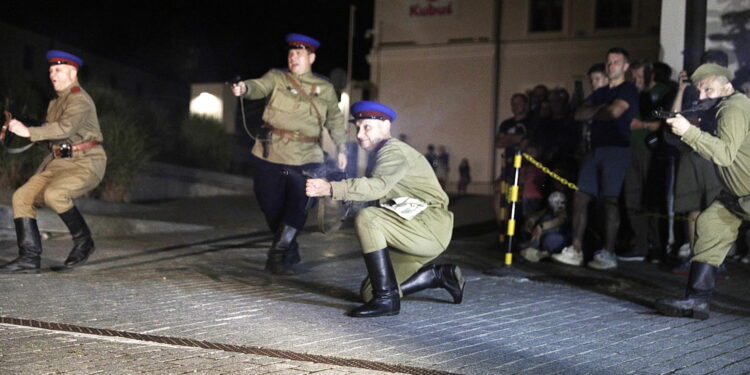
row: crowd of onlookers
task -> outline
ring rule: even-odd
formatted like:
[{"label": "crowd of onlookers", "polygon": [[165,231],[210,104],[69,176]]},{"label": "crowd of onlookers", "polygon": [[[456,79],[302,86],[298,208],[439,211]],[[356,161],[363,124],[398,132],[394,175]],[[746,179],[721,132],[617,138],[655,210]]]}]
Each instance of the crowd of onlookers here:
[{"label": "crowd of onlookers", "polygon": [[[699,104],[697,90],[689,83],[687,72],[681,72],[677,81],[672,79],[672,68],[663,62],[632,59],[623,49],[611,49],[605,63],[593,64],[587,73],[593,91],[585,96],[579,83],[572,94],[563,88],[550,88],[540,84],[525,92],[514,94],[510,101],[512,116],[499,124],[495,145],[504,155],[503,171],[496,184],[495,206],[499,221],[508,220],[504,207],[508,187],[513,180],[512,159],[518,150],[542,163],[558,178],[554,178],[525,160],[520,170],[520,208],[515,219],[519,226],[513,240],[523,259],[534,262],[547,258],[570,265],[587,265],[599,269],[614,269],[619,261],[647,261],[666,264],[674,273],[685,273],[695,238],[695,219],[720,191],[721,186],[711,163],[694,153],[664,127],[662,116],[654,111],[679,112]],[[618,194],[606,194],[608,175],[597,175],[601,187],[595,195],[584,177],[598,150],[614,150],[614,154],[602,157],[605,163],[626,160]],[[634,100],[624,108],[638,109],[630,118],[613,106],[611,118],[599,114],[585,117],[593,102],[627,97],[628,90],[632,90]],[[614,123],[627,118],[629,144],[618,143],[600,130],[609,121]],[[733,86],[750,97],[750,75],[738,70]],[[701,62],[712,62],[727,67],[728,56],[722,51],[706,51]],[[745,238],[739,238],[735,247],[734,258],[750,264]],[[561,181],[577,182],[583,178],[585,194],[577,193]],[[714,115],[707,112],[695,112],[704,124]],[[622,75],[618,75],[618,63],[624,64]],[[504,231],[506,225],[502,222],[499,230]]]}]

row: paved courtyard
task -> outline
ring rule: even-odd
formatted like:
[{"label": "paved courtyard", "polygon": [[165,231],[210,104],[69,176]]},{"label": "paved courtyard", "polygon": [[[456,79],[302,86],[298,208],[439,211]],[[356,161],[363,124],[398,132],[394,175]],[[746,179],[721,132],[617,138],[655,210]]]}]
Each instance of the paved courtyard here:
[{"label": "paved courtyard", "polygon": [[[353,319],[344,314],[359,303],[357,292],[365,270],[353,231],[348,225],[333,235],[307,232],[299,238],[304,257],[296,275],[281,277],[264,272],[265,253],[271,241],[251,196],[174,200],[117,211],[118,217],[204,225],[211,229],[163,233],[121,233],[96,238],[98,249],[86,266],[71,272],[53,272],[66,256],[70,243],[66,236],[54,235],[44,242],[44,272],[37,275],[0,275],[0,374],[376,374],[387,373],[440,374],[750,374],[750,299],[747,294],[750,266],[730,263],[730,279],[720,281],[712,318],[706,321],[661,317],[650,307],[654,298],[682,293],[685,278],[666,273],[653,264],[629,263],[610,273],[543,263],[532,265],[519,262],[501,277],[485,275],[482,271],[498,262],[500,254],[493,241],[494,233],[480,230],[487,219],[482,197],[467,197],[454,201],[458,224],[452,245],[439,261],[459,263],[468,281],[463,304],[454,305],[444,290],[431,290],[403,299],[400,316],[369,319]],[[11,260],[16,253],[13,238],[0,236],[0,261]]]}]

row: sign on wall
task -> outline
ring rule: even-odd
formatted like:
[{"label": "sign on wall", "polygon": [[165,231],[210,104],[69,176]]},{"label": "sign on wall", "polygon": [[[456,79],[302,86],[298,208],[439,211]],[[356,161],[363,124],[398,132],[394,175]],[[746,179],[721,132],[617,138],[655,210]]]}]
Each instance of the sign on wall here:
[{"label": "sign on wall", "polygon": [[456,15],[458,0],[407,0],[407,12],[409,18],[420,18],[443,17],[451,17]]}]

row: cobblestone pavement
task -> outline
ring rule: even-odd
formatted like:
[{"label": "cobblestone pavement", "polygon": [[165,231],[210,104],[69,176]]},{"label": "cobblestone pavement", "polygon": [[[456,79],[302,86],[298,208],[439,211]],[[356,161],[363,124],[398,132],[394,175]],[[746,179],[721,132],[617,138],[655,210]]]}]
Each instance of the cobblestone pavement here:
[{"label": "cobblestone pavement", "polygon": [[[266,251],[271,241],[249,196],[153,204],[142,217],[215,225],[211,231],[97,238],[98,249],[86,266],[67,273],[49,270],[63,261],[71,242],[65,237],[54,237],[44,242],[44,272],[37,275],[0,275],[0,316],[18,324],[0,324],[0,374],[175,374],[188,373],[217,374],[384,374],[363,367],[373,363],[408,373],[509,374],[750,374],[750,316],[746,288],[749,272],[746,265],[731,265],[731,279],[719,282],[716,311],[708,321],[668,318],[655,314],[649,303],[656,297],[680,294],[685,278],[666,274],[650,264],[623,264],[619,272],[611,273],[545,264],[519,264],[500,278],[481,273],[498,258],[490,236],[457,229],[452,246],[438,261],[460,263],[468,282],[463,304],[453,305],[444,290],[431,290],[403,299],[400,316],[355,320],[344,313],[359,304],[357,292],[365,270],[353,231],[347,228],[332,235],[306,233],[299,238],[303,259],[296,276],[276,277],[263,272]],[[266,355],[194,347],[184,344],[197,341],[267,351]],[[0,239],[0,261],[10,260],[16,251],[13,242]],[[85,328],[91,335],[55,329],[55,324]],[[169,345],[147,341],[143,337],[169,338],[177,344]],[[142,337],[138,339],[107,336],[104,331]],[[42,328],[31,328],[23,319],[46,323]],[[296,356],[318,358],[314,361],[292,360]],[[467,199],[468,211],[476,211]]]}]

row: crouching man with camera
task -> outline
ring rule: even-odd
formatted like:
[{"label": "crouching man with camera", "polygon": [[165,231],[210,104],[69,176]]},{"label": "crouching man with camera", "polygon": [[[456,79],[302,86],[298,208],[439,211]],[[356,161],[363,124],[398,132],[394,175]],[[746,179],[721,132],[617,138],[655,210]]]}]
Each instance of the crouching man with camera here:
[{"label": "crouching man with camera", "polygon": [[679,299],[662,299],[656,301],[656,308],[665,315],[705,319],[709,318],[709,303],[715,287],[716,273],[738,235],[738,229],[743,220],[750,220],[750,99],[735,91],[731,83],[733,75],[727,68],[711,63],[700,65],[691,78],[699,91],[701,100],[719,99],[716,111],[716,136],[691,124],[681,114],[667,120],[672,132],[701,156],[715,164],[723,189],[709,207],[700,213],[696,225],[697,235],[685,298]]}]

